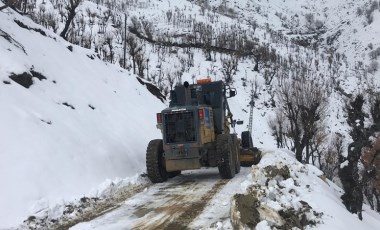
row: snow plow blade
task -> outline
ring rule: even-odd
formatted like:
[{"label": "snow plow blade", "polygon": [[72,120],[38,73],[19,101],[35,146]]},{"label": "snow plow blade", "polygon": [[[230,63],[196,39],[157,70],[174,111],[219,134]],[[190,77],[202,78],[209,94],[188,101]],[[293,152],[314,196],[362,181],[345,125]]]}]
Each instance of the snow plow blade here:
[{"label": "snow plow blade", "polygon": [[254,147],[254,148],[245,149],[241,149],[240,159],[241,163],[241,165],[245,167],[249,167],[255,164],[255,165],[259,163],[261,159],[262,153],[259,149]]}]

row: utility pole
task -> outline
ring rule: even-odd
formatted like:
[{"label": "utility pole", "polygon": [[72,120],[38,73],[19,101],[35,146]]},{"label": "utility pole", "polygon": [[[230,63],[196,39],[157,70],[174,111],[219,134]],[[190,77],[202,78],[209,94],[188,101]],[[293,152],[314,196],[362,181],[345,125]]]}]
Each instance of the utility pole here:
[{"label": "utility pole", "polygon": [[125,12],[124,17],[125,15],[124,22],[124,35],[123,50],[123,68],[126,69],[126,41],[127,25],[127,15]]},{"label": "utility pole", "polygon": [[251,136],[252,134],[252,130],[253,114],[253,108],[255,104],[254,101],[254,91],[253,82],[251,86],[252,87],[251,90],[251,95],[250,108],[250,112],[249,121],[248,130]]}]

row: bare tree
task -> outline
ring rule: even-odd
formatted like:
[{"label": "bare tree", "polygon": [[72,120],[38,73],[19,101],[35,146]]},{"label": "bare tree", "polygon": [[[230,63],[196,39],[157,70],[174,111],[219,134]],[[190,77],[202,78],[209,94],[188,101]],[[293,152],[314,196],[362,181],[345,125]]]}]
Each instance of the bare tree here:
[{"label": "bare tree", "polygon": [[146,20],[142,20],[141,22],[143,30],[144,30],[145,34],[148,39],[153,39],[153,30],[154,32],[153,23],[151,22]]},{"label": "bare tree", "polygon": [[136,63],[138,72],[138,76],[142,78],[144,78],[144,72],[147,66],[147,63],[146,62],[144,53],[142,51],[142,50],[136,54]]},{"label": "bare tree", "polygon": [[265,80],[265,84],[268,86],[270,86],[277,72],[276,67],[272,69],[270,69],[266,68],[263,75]]},{"label": "bare tree", "polygon": [[132,57],[133,71],[134,75],[136,72],[136,58],[137,54],[141,51],[143,47],[140,45],[134,35],[130,34],[128,34],[126,38],[126,47],[127,45],[129,55]]},{"label": "bare tree", "polygon": [[112,63],[114,62],[114,50],[113,43],[114,37],[112,33],[107,33],[104,38],[104,44],[108,46],[109,52],[109,56],[108,54],[107,61],[108,61]]},{"label": "bare tree", "polygon": [[368,133],[364,125],[364,121],[366,116],[363,110],[363,106],[365,102],[364,95],[359,94],[352,100],[348,102],[345,108],[347,115],[347,122],[351,129],[349,133],[353,141],[348,146],[347,157],[341,156],[339,160],[342,166],[339,169],[339,176],[345,192],[342,196],[343,203],[351,213],[357,213],[360,220],[362,219],[363,191],[363,187],[359,172],[359,163],[361,156],[363,147],[368,146]]},{"label": "bare tree", "polygon": [[131,17],[131,25],[129,26],[129,30],[131,31],[140,32],[141,30],[141,24],[137,17],[136,16],[132,16],[134,17]]},{"label": "bare tree", "polygon": [[225,79],[226,84],[232,83],[233,77],[236,74],[238,65],[238,57],[235,55],[230,57],[225,58],[221,58],[222,65],[222,69],[221,70],[224,76],[224,81]]},{"label": "bare tree", "polygon": [[[286,82],[278,89],[278,97],[282,115],[288,124],[285,133],[287,138],[291,143],[291,150],[295,152],[297,161],[309,163],[311,157],[313,153],[312,145],[314,144],[313,140],[318,140],[317,137],[324,128],[323,121],[326,113],[327,103],[327,96],[322,89],[323,87],[318,83],[304,78],[299,79]],[[303,154],[305,149],[305,155]]]},{"label": "bare tree", "polygon": [[247,21],[247,24],[252,27],[253,31],[253,35],[254,34],[258,26],[258,25],[257,21],[253,18],[249,18]]},{"label": "bare tree", "polygon": [[66,2],[65,3],[65,8],[67,11],[67,16],[64,28],[60,34],[60,36],[66,40],[67,40],[67,33],[71,23],[74,18],[76,14],[76,10],[82,1],[83,0],[70,0]]},{"label": "bare tree", "polygon": [[331,180],[338,175],[339,161],[339,156],[343,154],[343,139],[342,135],[337,133],[333,137],[333,138],[329,144],[329,145],[325,154],[322,159],[319,160],[320,168],[323,172],[326,177],[327,178]]},{"label": "bare tree", "polygon": [[172,90],[174,85],[175,80],[175,76],[169,71],[167,71],[167,80],[169,84],[170,90]]},{"label": "bare tree", "polygon": [[5,0],[3,1],[4,5],[0,7],[0,11],[1,11],[13,5],[13,1],[9,0]]},{"label": "bare tree", "polygon": [[23,13],[19,10],[22,10],[25,14],[26,8],[26,0],[2,0],[2,1],[4,5],[0,7],[0,11],[1,11],[9,7],[21,14]]},{"label": "bare tree", "polygon": [[272,131],[272,135],[275,139],[276,140],[277,148],[284,148],[287,146],[286,143],[286,128],[287,130],[286,123],[286,119],[285,119],[283,111],[282,112],[280,107],[275,113],[275,117],[270,119],[268,122],[270,127]]},{"label": "bare tree", "polygon": [[47,26],[45,27],[53,29],[54,33],[56,33],[58,29],[58,20],[54,14],[53,12],[48,12],[46,18],[47,22]]},{"label": "bare tree", "polygon": [[270,52],[269,48],[270,47],[266,45],[262,45],[254,44],[253,56],[255,61],[254,71],[259,72],[259,64],[264,63],[265,63],[268,61]]}]

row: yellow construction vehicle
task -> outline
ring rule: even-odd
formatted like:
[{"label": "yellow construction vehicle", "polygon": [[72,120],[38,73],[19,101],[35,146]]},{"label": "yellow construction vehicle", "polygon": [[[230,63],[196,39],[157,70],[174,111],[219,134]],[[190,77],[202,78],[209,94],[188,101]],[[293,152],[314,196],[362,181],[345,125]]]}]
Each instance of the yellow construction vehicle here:
[{"label": "yellow construction vehicle", "polygon": [[250,110],[250,115],[249,120],[248,131],[243,131],[241,134],[241,145],[240,157],[241,165],[244,166],[252,166],[252,164],[258,164],[261,159],[262,152],[257,148],[253,146],[252,135],[251,137],[252,128],[253,116],[254,98],[254,94],[253,85],[252,87],[251,93]]}]

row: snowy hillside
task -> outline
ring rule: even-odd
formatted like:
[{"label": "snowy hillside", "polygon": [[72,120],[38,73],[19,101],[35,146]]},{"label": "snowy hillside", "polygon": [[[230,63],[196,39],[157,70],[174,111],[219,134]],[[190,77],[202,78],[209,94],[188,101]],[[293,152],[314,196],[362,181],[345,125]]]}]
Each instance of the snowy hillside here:
[{"label": "snowy hillside", "polygon": [[309,229],[377,229],[380,223],[380,215],[376,212],[372,210],[366,204],[363,208],[363,221],[361,221],[346,210],[345,206],[341,202],[340,196],[343,192],[342,189],[324,177],[322,172],[314,166],[301,164],[295,160],[294,153],[284,149],[279,149],[274,151],[268,150],[259,164],[252,167],[251,172],[247,177],[247,180],[241,183],[244,193],[233,196],[231,207],[231,221],[234,227],[241,229],[245,227],[252,229],[253,226],[260,230],[272,229],[277,226],[280,229],[304,228]]},{"label": "snowy hillside", "polygon": [[[265,149],[261,162],[251,168],[242,168],[241,172],[232,180],[220,180],[216,168],[206,168],[186,171],[177,177],[173,178],[166,182],[152,185],[139,178],[135,178],[131,181],[115,181],[103,184],[103,188],[109,191],[118,187],[129,187],[133,195],[121,200],[111,209],[106,210],[102,216],[96,216],[91,220],[85,219],[71,228],[73,230],[108,229],[112,230],[125,229],[208,229],[212,230],[243,229],[258,229],[262,230],[277,229],[330,229],[343,230],[348,228],[368,230],[377,229],[380,223],[380,215],[364,204],[363,209],[363,217],[362,221],[347,211],[341,201],[342,189],[324,177],[322,172],[314,166],[301,164],[295,158],[294,153],[284,149]],[[58,206],[49,210],[35,219],[29,221],[28,227],[35,227],[39,229],[53,229],[57,221],[64,225],[77,217],[92,215],[90,209],[97,210],[96,201],[92,198],[81,198],[81,201],[71,206]],[[63,211],[64,217],[56,220]],[[134,191],[138,184],[142,189]],[[114,193],[113,197],[117,198],[120,194]],[[126,185],[131,182],[135,185]]]},{"label": "snowy hillside", "polygon": [[[155,129],[155,113],[163,108],[164,104],[154,96],[129,73],[113,65],[109,65],[100,60],[91,51],[69,44],[58,36],[33,23],[28,19],[13,13],[0,12],[0,108],[0,144],[1,148],[0,171],[1,192],[0,201],[0,227],[12,226],[24,220],[29,213],[37,211],[32,208],[37,203],[37,208],[52,205],[63,200],[69,200],[86,194],[108,178],[132,176],[145,170],[145,151],[148,140],[160,137],[160,132]],[[14,81],[9,77],[23,73],[43,76],[40,81],[36,76],[32,78],[33,84],[27,89]],[[26,26],[31,29],[22,28],[18,24]],[[72,45],[72,52],[67,48]],[[46,32],[46,36],[40,35]]]},{"label": "snowy hillside", "polygon": [[[235,119],[244,121],[244,125],[235,127],[237,133],[247,130],[251,97],[254,94],[253,123],[252,133],[254,145],[260,148],[272,149],[239,188],[228,190],[227,194],[242,193],[252,185],[265,186],[263,168],[271,164],[282,165],[289,161],[290,179],[272,181],[270,186],[262,189],[272,197],[284,192],[287,196],[279,204],[267,197],[262,202],[277,210],[281,205],[297,208],[301,199],[323,216],[318,220],[317,229],[343,229],[349,226],[359,226],[364,229],[373,229],[379,222],[378,215],[365,206],[363,225],[345,209],[339,197],[342,191],[331,181],[323,182],[317,177],[322,173],[312,166],[298,164],[286,150],[276,150],[276,140],[268,121],[273,119],[280,107],[278,93],[285,83],[305,75],[308,82],[314,82],[326,91],[327,111],[322,123],[326,126],[324,141],[319,150],[324,153],[328,151],[328,144],[336,133],[343,138],[343,155],[347,153],[347,145],[351,140],[343,106],[351,94],[379,91],[380,81],[378,58],[380,54],[379,26],[380,12],[373,4],[377,1],[353,0],[322,1],[289,0],[251,1],[200,0],[81,1],[66,41],[58,35],[65,23],[63,0],[38,0],[29,2],[28,16],[23,16],[8,8],[0,12],[0,185],[0,229],[17,226],[30,216],[55,222],[69,205],[80,206],[83,197],[108,199],[129,189],[134,191],[126,196],[117,197],[111,202],[116,203],[152,185],[140,174],[145,172],[145,150],[149,140],[162,137],[156,126],[156,113],[167,106],[153,95],[136,78],[154,84],[167,96],[174,85],[209,76],[215,81],[231,77],[231,84],[239,93],[228,101]],[[204,218],[193,223],[194,228],[207,224],[217,229],[232,228],[223,210],[223,216],[212,218],[215,223],[203,222],[210,213],[202,213]],[[132,57],[129,46],[125,60],[123,60],[123,40],[126,38],[139,49],[138,55]],[[259,227],[266,230],[273,223],[261,221]],[[124,18],[127,22],[127,34],[124,39]],[[139,58],[141,62],[136,64],[135,58]],[[297,180],[300,186],[292,186]],[[297,199],[293,203],[288,199]]]}]

